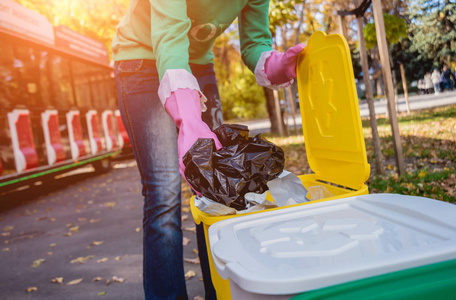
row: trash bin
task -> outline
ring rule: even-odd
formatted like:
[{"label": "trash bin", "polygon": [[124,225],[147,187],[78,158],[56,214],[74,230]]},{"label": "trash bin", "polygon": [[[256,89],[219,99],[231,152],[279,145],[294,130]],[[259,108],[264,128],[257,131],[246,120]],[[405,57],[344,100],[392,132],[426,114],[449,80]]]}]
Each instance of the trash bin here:
[{"label": "trash bin", "polygon": [[[326,188],[332,196],[312,202],[325,201],[360,195],[369,193],[365,183],[370,173],[370,167],[367,160],[358,102],[350,54],[347,43],[341,35],[336,34],[327,36],[324,32],[316,32],[311,36],[306,47],[298,59],[297,69],[303,131],[308,161],[310,166],[314,173],[299,176],[307,189],[320,186]],[[219,299],[231,299],[229,281],[221,278],[214,268],[214,263],[209,251],[208,234],[209,225],[234,216],[216,217],[200,212],[191,200],[191,209],[194,219],[197,224],[203,223],[208,249],[211,275]]]},{"label": "trash bin", "polygon": [[320,300],[332,295],[338,299],[362,299],[368,297],[379,299],[390,299],[390,294],[402,283],[409,285],[397,290],[400,299],[415,299],[417,287],[424,291],[426,286],[432,289],[438,287],[444,291],[452,291],[447,296],[456,294],[454,262],[456,258],[456,227],[454,223],[456,212],[456,205],[421,197],[390,194],[371,194],[315,203],[311,203],[250,215],[236,217],[215,223],[209,229],[209,241],[215,269],[222,279],[228,279],[232,299],[289,299],[297,294],[296,299],[310,299],[321,294]]},{"label": "trash bin", "polygon": [[[322,32],[315,32],[310,38],[306,47],[300,55],[297,64],[297,78],[303,131],[308,162],[314,173],[299,176],[304,185],[308,190],[315,187],[324,187],[332,195],[322,199],[310,203],[332,200],[359,195],[368,194],[368,189],[364,182],[369,178],[370,168],[367,159],[354,77],[349,48],[344,38],[340,34],[327,35]],[[208,250],[211,275],[219,299],[231,299],[229,280],[221,278],[215,269],[208,239],[208,231],[210,226],[215,223],[236,216],[215,217],[202,212],[194,206],[194,200],[190,201],[192,214],[196,224],[203,223]]]}]

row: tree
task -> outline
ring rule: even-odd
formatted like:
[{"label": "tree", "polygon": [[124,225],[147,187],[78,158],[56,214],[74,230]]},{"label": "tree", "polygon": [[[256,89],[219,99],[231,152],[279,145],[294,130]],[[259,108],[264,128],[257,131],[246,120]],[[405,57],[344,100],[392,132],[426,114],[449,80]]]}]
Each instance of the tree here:
[{"label": "tree", "polygon": [[435,65],[450,64],[453,57],[456,57],[456,1],[452,0],[416,0],[412,6],[410,16],[412,20],[409,31],[412,35],[411,40],[411,50],[418,52],[418,59],[428,60],[432,60]]},{"label": "tree", "polygon": [[104,43],[109,48],[117,26],[121,18],[127,9],[129,0],[110,0],[109,5],[102,1],[86,1],[68,0],[64,1],[58,0],[15,0],[16,2],[45,16],[54,26],[61,25],[68,27],[82,34],[96,39]]}]

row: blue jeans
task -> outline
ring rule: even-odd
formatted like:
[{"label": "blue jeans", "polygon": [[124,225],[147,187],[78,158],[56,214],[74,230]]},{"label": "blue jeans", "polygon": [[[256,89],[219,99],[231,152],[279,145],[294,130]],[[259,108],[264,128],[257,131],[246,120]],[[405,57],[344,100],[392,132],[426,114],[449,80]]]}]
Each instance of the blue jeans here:
[{"label": "blue jeans", "polygon": [[[154,61],[140,59],[116,62],[114,66],[115,78],[119,108],[123,122],[129,135],[140,174],[144,199],[143,236],[143,282],[146,299],[187,299],[186,287],[183,264],[183,251],[181,223],[181,177],[179,171],[177,145],[177,129],[172,119],[165,111],[158,97],[159,77]],[[213,130],[223,122],[220,100],[213,67],[211,63],[210,65],[191,65],[192,73],[197,79],[201,89],[208,99],[207,103],[208,109],[203,115],[203,119]],[[215,292],[212,286],[202,224],[197,226],[198,245],[206,292],[206,299],[215,299]]]}]

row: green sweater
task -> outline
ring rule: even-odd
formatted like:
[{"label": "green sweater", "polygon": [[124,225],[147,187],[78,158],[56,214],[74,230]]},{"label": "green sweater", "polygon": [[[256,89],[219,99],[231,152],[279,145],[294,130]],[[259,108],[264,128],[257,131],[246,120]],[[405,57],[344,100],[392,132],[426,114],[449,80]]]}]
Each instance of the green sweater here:
[{"label": "green sweater", "polygon": [[207,64],[212,62],[214,56],[211,50],[215,39],[238,17],[239,23],[239,31],[242,59],[250,70],[254,70],[261,53],[271,50],[271,35],[268,28],[269,22],[268,16],[269,0],[148,0],[131,0],[128,11],[119,24],[112,45],[114,61],[138,59],[148,59],[155,60],[160,80],[167,69],[184,69],[190,72],[189,63],[200,64]]}]

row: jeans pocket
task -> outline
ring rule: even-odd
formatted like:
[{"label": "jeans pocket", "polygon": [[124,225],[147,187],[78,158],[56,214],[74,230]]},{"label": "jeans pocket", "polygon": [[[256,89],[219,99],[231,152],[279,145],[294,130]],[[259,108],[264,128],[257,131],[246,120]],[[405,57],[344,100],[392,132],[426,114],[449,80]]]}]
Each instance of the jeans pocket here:
[{"label": "jeans pocket", "polygon": [[124,73],[136,72],[141,69],[144,59],[137,59],[133,60],[126,60],[120,61],[118,65],[118,69],[119,73],[121,73],[126,72]]}]

